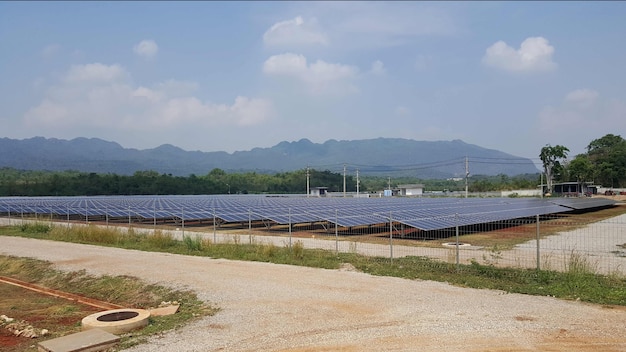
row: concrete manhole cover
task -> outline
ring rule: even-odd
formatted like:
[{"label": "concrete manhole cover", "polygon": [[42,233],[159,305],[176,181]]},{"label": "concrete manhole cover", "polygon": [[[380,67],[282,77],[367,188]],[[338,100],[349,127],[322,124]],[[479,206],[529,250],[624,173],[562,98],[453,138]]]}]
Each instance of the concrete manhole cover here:
[{"label": "concrete manhole cover", "polygon": [[150,316],[150,312],[142,309],[116,309],[92,314],[82,319],[82,324],[83,330],[87,330],[97,328],[101,329],[113,334],[120,334],[137,329],[142,328],[148,325],[148,320]]},{"label": "concrete manhole cover", "polygon": [[[443,243],[442,246],[447,247],[451,247],[455,248],[457,247],[457,243],[455,242],[446,242],[448,243]],[[471,247],[472,245],[468,243],[464,243],[460,242],[458,244],[459,247]]]}]

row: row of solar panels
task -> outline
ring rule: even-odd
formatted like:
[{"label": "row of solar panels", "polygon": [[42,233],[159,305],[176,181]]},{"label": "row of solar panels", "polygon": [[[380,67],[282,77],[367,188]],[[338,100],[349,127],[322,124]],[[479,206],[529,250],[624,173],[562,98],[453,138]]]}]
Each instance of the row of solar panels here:
[{"label": "row of solar panels", "polygon": [[392,221],[423,230],[434,230],[469,225],[566,212],[575,210],[605,207],[616,203],[611,200],[600,198],[397,198],[330,198],[246,196],[138,196],[116,197],[12,197],[0,198],[0,213],[13,214],[29,213],[44,214],[121,217],[140,217],[146,219],[161,219],[176,218],[188,220],[216,219],[229,223],[256,221],[270,221],[277,224],[293,224],[325,221],[343,227],[378,225]]}]

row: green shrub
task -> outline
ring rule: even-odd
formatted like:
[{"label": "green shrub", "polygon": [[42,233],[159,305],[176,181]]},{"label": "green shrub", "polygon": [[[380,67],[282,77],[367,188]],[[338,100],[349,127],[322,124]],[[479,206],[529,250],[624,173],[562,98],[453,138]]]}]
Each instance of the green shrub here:
[{"label": "green shrub", "polygon": [[292,254],[294,258],[302,259],[304,256],[304,245],[302,241],[297,241],[293,244],[292,249]]},{"label": "green shrub", "polygon": [[41,223],[35,222],[37,223],[27,223],[20,225],[20,231],[27,233],[47,233],[51,231],[52,230],[52,226],[48,224]]},{"label": "green shrub", "polygon": [[198,252],[202,251],[203,247],[203,241],[201,237],[197,236],[193,238],[190,236],[186,236],[183,238],[183,242],[188,251],[193,252]]},{"label": "green shrub", "polygon": [[146,236],[146,242],[150,245],[158,249],[166,249],[177,245],[178,242],[174,239],[171,233],[167,233],[160,231],[156,231],[151,235]]}]

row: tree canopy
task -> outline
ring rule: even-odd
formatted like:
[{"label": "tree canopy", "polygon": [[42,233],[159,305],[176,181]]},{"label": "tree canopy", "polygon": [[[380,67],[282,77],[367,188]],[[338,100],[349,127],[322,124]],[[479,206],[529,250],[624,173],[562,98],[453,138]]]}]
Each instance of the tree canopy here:
[{"label": "tree canopy", "polygon": [[606,186],[615,187],[626,187],[626,141],[619,135],[608,134],[603,137],[592,141],[587,148],[587,156],[594,172],[593,176],[596,182]]},{"label": "tree canopy", "polygon": [[539,156],[543,164],[544,170],[546,177],[547,188],[547,192],[552,192],[552,186],[554,178],[559,176],[563,170],[560,161],[566,159],[569,149],[565,147],[560,145],[552,146],[549,144],[542,148]]},{"label": "tree canopy", "polygon": [[591,182],[605,187],[618,188],[622,188],[626,187],[626,141],[619,135],[608,134],[600,138],[591,141],[587,147],[587,153],[576,155],[571,161],[561,163],[567,156],[568,148],[561,146],[556,146],[552,147],[548,145],[541,150],[540,158],[544,164],[544,169],[546,176],[550,175],[553,177],[548,177],[548,182],[555,181],[586,182]]}]

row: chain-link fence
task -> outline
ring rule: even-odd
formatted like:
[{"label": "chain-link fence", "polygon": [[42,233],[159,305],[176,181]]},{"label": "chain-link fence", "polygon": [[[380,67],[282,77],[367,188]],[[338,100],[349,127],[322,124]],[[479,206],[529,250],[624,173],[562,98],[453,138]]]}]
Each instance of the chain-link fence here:
[{"label": "chain-link fence", "polygon": [[252,243],[271,243],[278,246],[291,246],[298,242],[305,248],[322,249],[332,251],[393,259],[410,256],[418,256],[459,264],[479,263],[503,267],[532,268],[561,271],[582,270],[604,274],[626,274],[626,215],[620,206],[593,212],[535,216],[455,227],[459,215],[418,219],[424,223],[430,221],[452,225],[447,228],[425,231],[407,225],[407,217],[376,213],[354,215],[374,219],[369,225],[341,226],[337,214],[337,221],[322,221],[296,222],[300,214],[290,210],[284,213],[276,214],[275,218],[288,219],[282,223],[256,217],[252,209],[235,214],[230,221],[217,217],[215,210],[206,212],[204,217],[193,216],[186,219],[184,209],[175,215],[155,210],[152,214],[129,208],[123,213],[110,213],[105,210],[86,210],[84,214],[69,213],[43,214],[23,212],[4,213],[0,215],[3,224],[18,224],[24,221],[48,221],[64,224],[97,224],[101,226],[131,227],[136,231],[165,231],[180,239],[185,236],[200,236],[215,243],[234,242],[243,244]]}]

